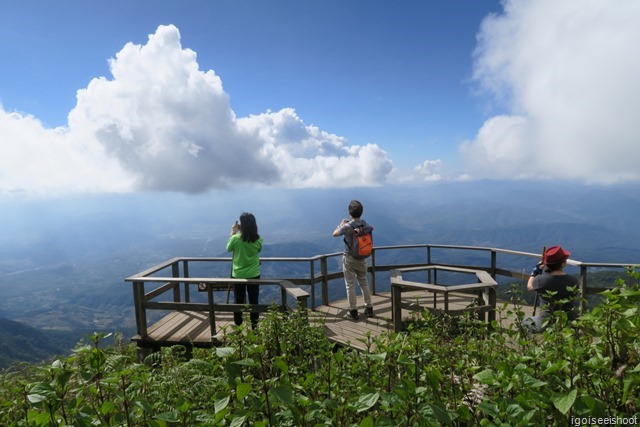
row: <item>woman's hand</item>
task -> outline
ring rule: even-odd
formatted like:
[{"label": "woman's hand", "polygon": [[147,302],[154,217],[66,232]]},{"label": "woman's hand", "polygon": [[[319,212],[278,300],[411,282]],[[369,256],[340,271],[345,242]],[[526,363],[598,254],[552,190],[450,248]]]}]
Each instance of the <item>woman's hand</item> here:
[{"label": "woman's hand", "polygon": [[233,226],[231,228],[231,235],[233,235],[237,233],[239,229],[239,225],[238,222],[235,222]]}]

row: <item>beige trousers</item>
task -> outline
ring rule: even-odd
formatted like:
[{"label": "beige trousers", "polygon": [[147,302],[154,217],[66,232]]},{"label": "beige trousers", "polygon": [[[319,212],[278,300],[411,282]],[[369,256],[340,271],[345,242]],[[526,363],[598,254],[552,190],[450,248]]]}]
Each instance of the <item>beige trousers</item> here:
[{"label": "beige trousers", "polygon": [[361,291],[364,299],[365,307],[372,307],[371,295],[367,280],[367,259],[357,259],[349,255],[343,255],[343,270],[348,302],[351,310],[357,309],[357,304],[355,288],[355,283],[356,279]]}]

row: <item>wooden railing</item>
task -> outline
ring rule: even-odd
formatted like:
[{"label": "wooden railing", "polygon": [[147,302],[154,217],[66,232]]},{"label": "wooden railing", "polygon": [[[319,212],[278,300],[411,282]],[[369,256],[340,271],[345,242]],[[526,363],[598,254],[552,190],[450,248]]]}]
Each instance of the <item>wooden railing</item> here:
[{"label": "wooden railing", "polygon": [[[382,246],[374,248],[369,264],[371,292],[376,293],[377,281],[381,274],[396,269],[431,266],[450,267],[485,271],[494,279],[500,276],[524,281],[529,275],[530,269],[540,258],[540,254],[486,247],[430,244],[416,244],[414,245]],[[231,259],[227,257],[179,257],[167,261],[126,279],[133,287],[136,321],[139,335],[145,337],[147,325],[147,310],[192,310],[209,311],[211,317],[214,311],[233,311],[246,310],[245,306],[238,307],[234,304],[215,304],[209,291],[208,304],[191,303],[191,288],[198,283],[206,283],[212,290],[215,286],[226,285],[234,280],[223,277],[190,277],[190,268],[197,263],[225,263],[230,266]],[[287,294],[299,304],[316,308],[319,300],[322,306],[330,304],[330,282],[344,278],[340,265],[341,252],[307,257],[267,257],[261,258],[263,266],[270,263],[286,263],[292,265],[306,264],[308,274],[258,280],[261,285],[279,285],[282,290],[281,307],[286,307]],[[590,269],[623,269],[632,267],[636,264],[608,263],[588,263],[569,259],[567,264],[578,269],[579,284],[582,296],[600,292],[603,288],[588,287],[588,274]],[[447,262],[448,255],[441,258],[441,253],[454,251],[475,252],[486,255],[486,259],[477,265],[465,265]],[[417,262],[409,263],[384,263],[380,260],[386,252],[420,251]],[[159,302],[153,300],[168,292],[172,293],[173,302]],[[517,268],[511,263],[501,260],[507,257],[515,257],[523,259]],[[147,282],[161,285],[147,292],[144,287]],[[265,306],[254,306],[249,310],[262,311],[266,310]],[[426,283],[434,285],[430,271]],[[336,269],[330,271],[329,264],[335,260]],[[320,297],[316,296],[316,288],[320,285]],[[157,275],[170,269],[170,275]],[[299,287],[309,288],[308,293]],[[311,305],[306,301],[310,295]]]},{"label": "wooden railing", "polygon": [[[270,285],[278,285],[281,290],[281,299],[280,310],[292,310],[287,301],[289,296],[295,300],[298,307],[308,308],[308,293],[285,280],[260,280],[205,278],[147,277],[138,275],[127,279],[133,284],[134,299],[136,316],[136,323],[138,334],[142,340],[147,339],[147,310],[180,311],[205,311],[209,313],[210,330],[212,339],[217,334],[215,316],[215,312],[265,312],[272,308],[273,304],[243,304],[215,303],[213,291],[223,289],[228,289],[237,283],[249,283],[261,286]],[[185,294],[189,294],[188,290],[190,285],[205,286],[207,295],[207,304],[181,300],[179,286],[182,282],[184,286]],[[155,301],[153,300],[168,292],[173,292],[173,301]],[[160,283],[161,285],[149,292],[145,293],[145,283]]]},{"label": "wooden railing", "polygon": [[[473,313],[481,320],[486,321],[490,324],[495,318],[497,297],[496,290],[497,283],[486,271],[454,267],[447,267],[438,265],[416,267],[408,267],[391,270],[392,318],[395,333],[403,330],[402,309],[415,310],[412,304],[404,302],[401,295],[405,292],[420,291],[427,292],[433,295],[433,306],[425,308],[430,310],[454,315],[464,313]],[[476,280],[470,283],[443,286],[438,284],[437,276],[438,270],[457,274],[474,275]],[[467,307],[450,310],[449,299],[449,294],[469,294],[475,296],[475,301]],[[410,273],[428,270],[429,275],[433,274],[433,283],[423,283],[403,279],[403,273]],[[438,308],[437,301],[439,294],[443,295],[443,301],[442,308]]]}]

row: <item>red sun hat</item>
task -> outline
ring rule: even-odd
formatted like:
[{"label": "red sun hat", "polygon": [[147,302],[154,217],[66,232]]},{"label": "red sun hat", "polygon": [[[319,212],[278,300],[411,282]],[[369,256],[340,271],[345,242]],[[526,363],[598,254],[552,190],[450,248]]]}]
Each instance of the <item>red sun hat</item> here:
[{"label": "red sun hat", "polygon": [[560,246],[552,246],[547,249],[544,256],[543,261],[544,264],[558,264],[562,262],[567,260],[570,256],[570,252],[565,250]]}]

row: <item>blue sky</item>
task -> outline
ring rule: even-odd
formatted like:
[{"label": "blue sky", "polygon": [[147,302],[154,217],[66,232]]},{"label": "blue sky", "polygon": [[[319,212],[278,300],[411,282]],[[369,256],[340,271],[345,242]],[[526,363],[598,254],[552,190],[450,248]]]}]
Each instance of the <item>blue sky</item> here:
[{"label": "blue sky", "polygon": [[482,179],[560,180],[601,184],[639,181],[640,107],[639,3],[633,0],[571,2],[510,0],[500,1],[235,1],[40,2],[29,0],[4,4],[0,16],[0,46],[3,56],[0,80],[0,185],[1,194],[160,191],[199,193],[241,185],[283,188],[324,188]]}]

